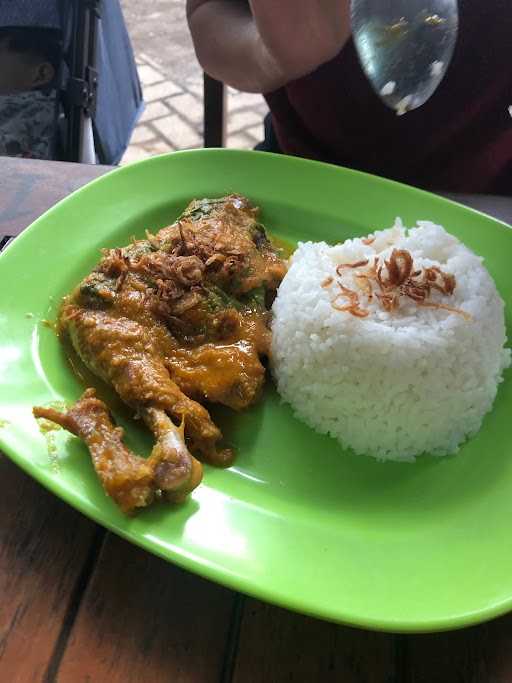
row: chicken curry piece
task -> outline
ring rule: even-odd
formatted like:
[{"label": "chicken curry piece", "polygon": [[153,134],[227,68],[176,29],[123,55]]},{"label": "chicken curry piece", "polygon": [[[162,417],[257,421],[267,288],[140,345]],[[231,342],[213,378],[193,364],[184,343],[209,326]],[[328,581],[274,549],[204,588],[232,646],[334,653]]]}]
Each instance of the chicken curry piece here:
[{"label": "chicken curry piece", "polygon": [[147,505],[157,496],[174,502],[181,501],[202,481],[202,461],[219,466],[229,465],[235,457],[231,449],[220,446],[222,435],[201,401],[219,403],[239,411],[258,400],[266,375],[261,359],[270,353],[270,306],[287,267],[258,220],[258,211],[243,196],[233,195],[222,198],[193,201],[174,224],[122,248],[106,250],[96,269],[63,301],[58,320],[59,335],[68,339],[83,362],[97,376],[108,383],[155,435],[155,445],[148,459],[136,456],[123,444],[121,428],[115,426],[106,405],[89,388],[78,402],[64,414],[49,408],[34,408],[34,416],[56,422],[85,441],[90,451],[93,463],[104,489],[127,514]]}]

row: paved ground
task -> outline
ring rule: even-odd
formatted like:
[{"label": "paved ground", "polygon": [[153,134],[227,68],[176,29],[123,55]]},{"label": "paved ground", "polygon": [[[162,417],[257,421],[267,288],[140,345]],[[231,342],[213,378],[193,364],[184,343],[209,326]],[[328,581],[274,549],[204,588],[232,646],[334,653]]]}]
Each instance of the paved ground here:
[{"label": "paved ground", "polygon": [[[196,60],[185,17],[185,0],[121,0],[126,20],[135,51],[147,108],[133,135],[130,146],[125,155],[123,163],[145,158],[154,154],[180,149],[202,147],[203,130],[202,71]],[[228,89],[227,147],[252,148],[262,137],[262,121],[267,108],[261,96],[243,93]]]}]

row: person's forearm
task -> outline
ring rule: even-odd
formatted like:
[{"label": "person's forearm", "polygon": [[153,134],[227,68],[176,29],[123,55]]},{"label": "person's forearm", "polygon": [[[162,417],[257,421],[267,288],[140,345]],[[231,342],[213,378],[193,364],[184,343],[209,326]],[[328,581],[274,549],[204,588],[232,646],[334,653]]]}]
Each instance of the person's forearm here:
[{"label": "person's forearm", "polygon": [[286,76],[280,73],[268,55],[260,39],[248,5],[236,0],[222,0],[188,1],[187,6],[188,20],[198,60],[207,74],[237,89],[248,92],[268,92],[281,86],[286,80]]},{"label": "person's forearm", "polygon": [[204,70],[212,76],[241,90],[252,92],[268,92],[310,72],[336,55],[350,35],[349,0],[250,0],[250,4],[242,0],[188,0],[187,5],[189,23],[197,55]]}]

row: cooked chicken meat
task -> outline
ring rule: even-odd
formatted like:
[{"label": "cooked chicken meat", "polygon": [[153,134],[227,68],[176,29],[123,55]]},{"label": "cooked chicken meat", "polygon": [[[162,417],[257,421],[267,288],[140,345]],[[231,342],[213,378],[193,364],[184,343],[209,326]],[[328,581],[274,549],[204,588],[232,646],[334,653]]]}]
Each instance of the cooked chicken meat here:
[{"label": "cooked chicken meat", "polygon": [[183,427],[176,427],[164,411],[149,407],[142,417],[154,433],[157,440],[149,458],[145,459],[134,455],[122,442],[123,429],[113,425],[106,404],[96,398],[94,389],[88,389],[77,403],[65,413],[49,408],[34,408],[35,417],[51,420],[82,439],[89,448],[95,469],[106,492],[111,496],[124,512],[132,512],[135,508],[145,506],[152,502],[156,494],[162,494],[170,501],[179,502],[200,483],[202,476],[202,465],[189,452],[184,442]]},{"label": "cooked chicken meat", "polygon": [[258,400],[266,374],[260,358],[269,354],[270,342],[269,308],[287,267],[257,219],[258,211],[242,196],[231,195],[221,199],[193,201],[174,224],[122,248],[106,250],[98,266],[63,303],[59,317],[59,334],[70,340],[79,357],[94,374],[114,387],[118,395],[153,431],[158,441],[147,461],[134,455],[123,445],[121,431],[112,424],[106,407],[89,389],[78,403],[64,415],[49,409],[35,408],[34,415],[55,421],[84,440],[91,452],[93,463],[105,489],[126,513],[147,505],[158,491],[171,500],[180,500],[201,481],[201,467],[194,456],[212,464],[227,465],[234,459],[232,450],[218,446],[223,436],[200,401],[219,403],[239,411]]}]

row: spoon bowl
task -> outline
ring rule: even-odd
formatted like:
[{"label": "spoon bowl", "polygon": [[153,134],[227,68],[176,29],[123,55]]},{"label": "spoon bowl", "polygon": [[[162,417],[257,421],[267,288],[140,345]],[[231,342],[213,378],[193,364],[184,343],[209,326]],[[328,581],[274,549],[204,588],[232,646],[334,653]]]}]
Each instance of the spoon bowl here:
[{"label": "spoon bowl", "polygon": [[372,86],[384,103],[395,110],[400,115],[421,106],[431,97],[443,79],[452,58],[458,34],[458,9],[457,0],[351,0],[351,16],[353,37],[362,67]]}]

